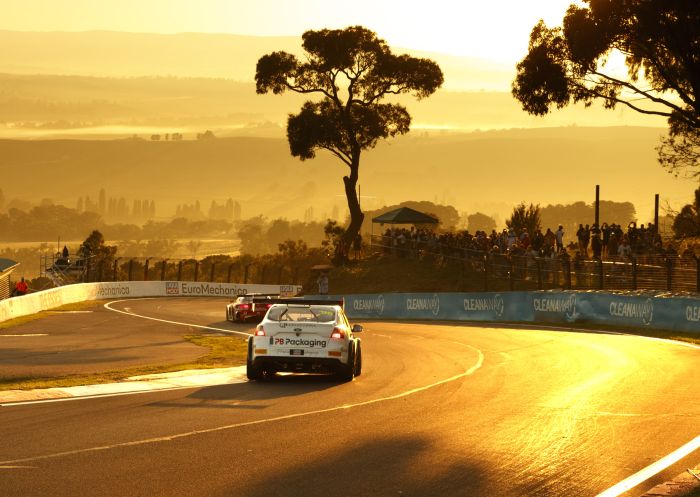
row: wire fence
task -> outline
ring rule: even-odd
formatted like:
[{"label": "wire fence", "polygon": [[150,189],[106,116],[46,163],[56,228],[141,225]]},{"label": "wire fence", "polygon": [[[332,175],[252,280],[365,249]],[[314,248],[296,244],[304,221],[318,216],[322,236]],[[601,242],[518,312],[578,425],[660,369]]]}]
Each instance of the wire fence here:
[{"label": "wire fence", "polygon": [[416,242],[398,247],[391,237],[376,235],[371,238],[371,253],[411,259],[421,264],[459,264],[464,275],[468,274],[478,282],[478,286],[485,291],[548,289],[608,290],[665,290],[677,292],[700,292],[700,265],[698,258],[673,255],[638,255],[627,258],[615,257],[600,259],[580,259],[564,253],[550,257],[539,257],[531,254],[521,255],[488,252],[424,242]]}]

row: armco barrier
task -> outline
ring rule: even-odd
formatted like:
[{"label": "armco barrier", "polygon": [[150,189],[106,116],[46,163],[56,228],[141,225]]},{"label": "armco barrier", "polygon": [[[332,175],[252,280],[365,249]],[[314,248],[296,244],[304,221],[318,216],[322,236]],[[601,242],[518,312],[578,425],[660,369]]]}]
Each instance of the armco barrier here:
[{"label": "armco barrier", "polygon": [[447,320],[489,322],[549,322],[558,324],[589,323],[685,331],[700,334],[700,298],[688,297],[672,297],[659,293],[647,293],[642,295],[595,292],[557,291],[537,291],[531,292],[475,293],[425,293],[344,295],[347,314],[354,319],[388,319]]},{"label": "armco barrier", "polygon": [[295,295],[301,292],[301,285],[238,284],[195,282],[144,281],[129,282],[85,283],[65,286],[0,301],[0,322],[81,301],[92,300],[137,297],[172,297],[176,296],[193,297],[225,297],[232,298],[238,295],[248,293],[279,293],[286,296]]}]

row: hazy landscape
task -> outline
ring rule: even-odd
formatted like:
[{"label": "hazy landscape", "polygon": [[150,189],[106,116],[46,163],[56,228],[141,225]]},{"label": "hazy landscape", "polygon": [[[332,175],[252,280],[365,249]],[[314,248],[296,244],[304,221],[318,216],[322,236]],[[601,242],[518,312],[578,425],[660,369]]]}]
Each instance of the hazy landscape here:
[{"label": "hazy landscape", "polygon": [[[0,31],[0,44],[17,48],[0,53],[0,159],[5,197],[37,204],[44,198],[74,208],[81,197],[95,198],[103,187],[109,196],[156,201],[156,219],[166,220],[175,216],[178,205],[200,201],[205,211],[212,201],[222,202],[230,198],[240,203],[243,219],[259,215],[321,221],[335,215],[343,221],[346,210],[341,178],[346,171],[332,156],[321,153],[312,161],[302,162],[290,156],[284,130],[287,115],[297,110],[305,99],[297,94],[256,96],[253,79],[257,57],[275,49],[299,53],[298,38],[195,34],[162,35],[96,31],[75,33]],[[654,193],[677,208],[689,198],[694,185],[665,173],[657,164],[655,147],[665,131],[663,120],[623,110],[568,108],[540,119],[524,113],[508,91],[515,68],[481,59],[420,53],[437,60],[445,72],[446,86],[430,98],[419,101],[403,99],[413,117],[413,131],[403,138],[391,140],[364,154],[360,181],[363,207],[373,209],[407,200],[425,200],[452,205],[465,215],[479,210],[503,222],[514,204],[523,201],[545,205],[593,200],[594,186],[600,183],[604,199],[633,202],[642,223],[651,217]],[[196,140],[209,129],[216,139]]]}]

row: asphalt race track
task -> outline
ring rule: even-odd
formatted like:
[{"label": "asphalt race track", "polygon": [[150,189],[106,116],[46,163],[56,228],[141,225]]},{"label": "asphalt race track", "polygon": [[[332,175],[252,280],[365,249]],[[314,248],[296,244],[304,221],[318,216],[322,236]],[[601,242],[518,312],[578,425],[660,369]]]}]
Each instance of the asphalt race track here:
[{"label": "asphalt race track", "polygon": [[[367,322],[363,334],[363,375],[344,385],[319,376],[282,376],[271,382],[255,382],[112,397],[0,407],[0,496],[57,496],[301,496],[505,496],[593,497],[700,436],[700,349],[666,342],[624,335],[440,324]],[[244,331],[252,327],[223,322],[225,301],[213,299],[146,299],[117,302],[113,307],[160,319]],[[186,334],[186,327],[111,312],[107,324],[126,336],[131,328],[160,337]],[[700,450],[683,459],[625,495],[637,495],[700,461]],[[90,318],[86,315],[73,315],[74,324]]]}]

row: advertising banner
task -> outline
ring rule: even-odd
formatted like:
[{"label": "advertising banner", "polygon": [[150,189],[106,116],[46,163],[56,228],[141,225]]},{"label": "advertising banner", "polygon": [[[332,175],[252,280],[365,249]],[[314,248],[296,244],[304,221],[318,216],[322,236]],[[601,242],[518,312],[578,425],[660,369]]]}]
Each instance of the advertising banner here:
[{"label": "advertising banner", "polygon": [[253,293],[279,294],[283,296],[293,296],[299,294],[303,288],[299,285],[281,285],[193,282],[159,281],[137,281],[129,282],[84,283],[65,286],[11,298],[0,301],[0,322],[81,301],[92,300],[149,297],[221,297],[232,299],[239,295]]}]

